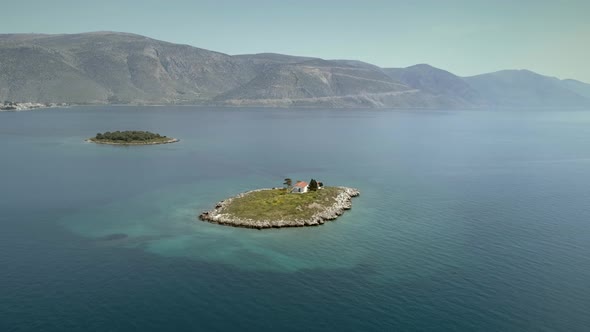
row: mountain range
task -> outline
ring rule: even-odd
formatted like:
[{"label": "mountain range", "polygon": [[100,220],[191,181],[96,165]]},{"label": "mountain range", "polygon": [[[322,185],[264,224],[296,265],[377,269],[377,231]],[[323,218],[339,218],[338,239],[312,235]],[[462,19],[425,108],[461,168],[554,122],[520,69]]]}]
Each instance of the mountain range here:
[{"label": "mountain range", "polygon": [[37,34],[0,34],[0,99],[19,102],[63,102],[81,104],[192,104],[246,106],[319,107],[460,108],[590,108],[590,84],[568,79],[563,80],[538,74],[527,70],[508,70],[468,77],[460,77],[447,71],[424,64],[403,68],[384,68],[354,60],[328,60],[269,53],[245,55],[229,55],[189,46],[165,42],[134,34],[111,32],[51,35]]}]

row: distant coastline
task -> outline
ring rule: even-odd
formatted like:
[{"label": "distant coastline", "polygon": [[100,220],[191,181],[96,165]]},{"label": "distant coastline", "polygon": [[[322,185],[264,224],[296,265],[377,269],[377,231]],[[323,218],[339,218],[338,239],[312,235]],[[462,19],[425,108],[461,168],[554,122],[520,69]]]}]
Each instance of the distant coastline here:
[{"label": "distant coastline", "polygon": [[0,104],[0,112],[15,112],[32,110],[37,109],[53,108],[60,107],[68,107],[69,105],[65,103],[46,103],[24,102],[13,102],[5,101]]}]

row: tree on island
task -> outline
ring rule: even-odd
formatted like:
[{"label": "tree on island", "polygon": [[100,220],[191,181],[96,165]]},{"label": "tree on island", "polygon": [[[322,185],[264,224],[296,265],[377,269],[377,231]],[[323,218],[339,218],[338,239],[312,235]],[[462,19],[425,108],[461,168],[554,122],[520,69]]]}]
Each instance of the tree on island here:
[{"label": "tree on island", "polygon": [[287,189],[292,186],[292,179],[288,178],[285,178],[284,181],[283,186],[284,184],[287,188]]},{"label": "tree on island", "polygon": [[317,191],[318,189],[318,184],[316,180],[315,179],[311,179],[309,184],[308,186],[308,190],[311,191]]}]

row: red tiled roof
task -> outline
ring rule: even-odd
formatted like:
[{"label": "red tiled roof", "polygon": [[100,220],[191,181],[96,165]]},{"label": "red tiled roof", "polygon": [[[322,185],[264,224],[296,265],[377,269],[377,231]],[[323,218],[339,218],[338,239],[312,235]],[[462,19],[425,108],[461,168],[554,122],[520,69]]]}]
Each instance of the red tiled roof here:
[{"label": "red tiled roof", "polygon": [[304,181],[300,181],[296,183],[295,186],[296,187],[305,188],[307,185],[308,187],[308,183]]}]

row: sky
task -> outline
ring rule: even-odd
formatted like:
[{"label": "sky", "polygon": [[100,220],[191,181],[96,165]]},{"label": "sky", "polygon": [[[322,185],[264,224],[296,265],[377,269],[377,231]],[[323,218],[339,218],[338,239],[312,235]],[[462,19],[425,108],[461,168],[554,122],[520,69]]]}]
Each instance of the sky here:
[{"label": "sky", "polygon": [[412,1],[380,0],[274,0],[170,0],[166,1],[144,0],[51,0],[17,0],[0,0],[0,7],[3,13],[0,23],[0,33],[74,33],[94,31],[117,31],[135,33],[162,40],[189,45],[230,54],[240,54],[270,52],[335,59],[355,59],[386,67],[404,67],[420,63],[427,63],[462,76],[468,76],[505,69],[528,69],[542,74],[563,78],[573,78],[590,83],[590,0],[511,0],[416,0]]}]

